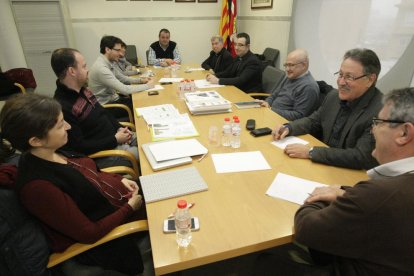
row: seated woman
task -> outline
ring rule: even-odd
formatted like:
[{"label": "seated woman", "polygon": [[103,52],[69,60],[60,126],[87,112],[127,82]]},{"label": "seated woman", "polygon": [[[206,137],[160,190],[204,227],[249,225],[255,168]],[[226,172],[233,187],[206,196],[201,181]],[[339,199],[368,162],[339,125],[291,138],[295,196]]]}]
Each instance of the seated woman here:
[{"label": "seated woman", "polygon": [[[76,242],[85,243],[94,243],[114,228],[130,220],[145,217],[142,196],[138,194],[139,188],[135,182],[114,174],[105,173],[98,170],[93,160],[85,157],[72,157],[56,151],[67,142],[67,131],[71,126],[64,120],[59,103],[51,98],[34,94],[27,94],[18,96],[6,102],[0,114],[0,123],[2,131],[2,137],[11,143],[12,147],[22,151],[18,166],[17,190],[21,201],[28,211],[40,220],[44,231],[49,240],[53,252],[60,252]],[[129,235],[123,238],[117,239],[81,254],[75,258],[82,264],[98,266],[108,270],[113,270],[130,275],[135,275],[143,271],[143,265],[139,250],[134,241],[134,236]]]}]

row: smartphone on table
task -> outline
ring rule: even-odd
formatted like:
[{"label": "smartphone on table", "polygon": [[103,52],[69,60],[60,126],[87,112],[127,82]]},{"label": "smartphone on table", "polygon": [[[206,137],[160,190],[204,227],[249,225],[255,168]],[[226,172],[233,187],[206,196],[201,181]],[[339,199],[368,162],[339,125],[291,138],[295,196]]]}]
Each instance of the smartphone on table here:
[{"label": "smartphone on table", "polygon": [[[176,232],[175,225],[175,219],[165,219],[164,222],[163,229],[164,233],[174,233]],[[197,217],[192,217],[191,220],[191,229],[192,231],[196,231],[200,229],[199,220]]]}]

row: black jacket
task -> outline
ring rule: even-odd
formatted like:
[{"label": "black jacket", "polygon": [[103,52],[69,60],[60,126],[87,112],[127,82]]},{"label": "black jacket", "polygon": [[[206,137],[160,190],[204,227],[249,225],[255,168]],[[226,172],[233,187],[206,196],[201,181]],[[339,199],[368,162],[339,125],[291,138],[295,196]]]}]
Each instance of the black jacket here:
[{"label": "black jacket", "polygon": [[213,69],[213,70],[216,74],[222,72],[229,67],[233,60],[233,58],[231,55],[229,51],[224,48],[222,48],[222,50],[217,54],[213,51],[211,51],[209,57],[203,62],[201,66],[205,69],[208,70]]}]

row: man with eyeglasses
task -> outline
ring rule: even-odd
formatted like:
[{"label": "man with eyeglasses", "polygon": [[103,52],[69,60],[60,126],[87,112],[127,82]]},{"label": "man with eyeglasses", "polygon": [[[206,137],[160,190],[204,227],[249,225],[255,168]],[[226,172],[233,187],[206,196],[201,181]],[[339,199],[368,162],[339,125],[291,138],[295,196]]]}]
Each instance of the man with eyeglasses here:
[{"label": "man with eyeglasses", "polygon": [[250,36],[246,33],[238,33],[235,42],[235,51],[237,56],[226,70],[215,74],[208,74],[206,77],[207,81],[213,84],[228,85],[233,85],[247,93],[261,91],[261,83],[262,75],[261,62],[250,50]]},{"label": "man with eyeglasses", "polygon": [[308,53],[303,49],[297,49],[288,54],[287,59],[284,65],[287,77],[283,79],[281,83],[274,88],[270,96],[263,101],[261,100],[257,100],[265,107],[271,107],[272,110],[288,120],[295,120],[309,115],[318,107],[319,97],[319,89],[318,85],[311,74],[308,70],[309,64]]},{"label": "man with eyeglasses", "polygon": [[312,134],[321,140],[330,147],[315,147],[299,144],[289,144],[284,151],[289,157],[310,159],[315,162],[354,169],[369,169],[377,165],[376,160],[370,155],[374,145],[374,140],[370,132],[371,126],[371,119],[380,111],[382,94],[375,86],[381,67],[378,57],[371,49],[356,49],[346,51],[340,69],[337,74],[338,93],[329,93],[320,108],[307,117],[290,122],[284,125],[277,125],[273,132],[274,140],[282,139],[288,135]]},{"label": "man with eyeglasses", "polygon": [[[295,240],[309,249],[305,251],[291,244],[276,248],[259,259],[257,275],[276,273],[283,275],[413,275],[414,271],[414,200],[414,88],[405,88],[392,91],[384,96],[384,105],[377,117],[372,120],[372,132],[375,138],[375,147],[372,153],[380,165],[368,171],[369,180],[359,182],[353,187],[330,186],[321,188],[316,188],[295,215]],[[288,252],[306,261],[311,265],[299,264],[288,257]]]},{"label": "man with eyeglasses", "polygon": [[[122,41],[120,38],[113,36],[105,36],[101,38],[100,47],[100,55],[92,66],[89,72],[89,87],[96,97],[100,104],[115,103],[126,104],[131,110],[133,109],[132,102],[130,95],[134,93],[149,89],[154,87],[153,82],[147,78],[134,78],[126,76],[116,69],[116,63],[120,56]],[[125,117],[125,113],[119,113],[119,110],[114,109],[110,109],[110,111],[116,118]],[[118,93],[122,95],[121,97]]]}]

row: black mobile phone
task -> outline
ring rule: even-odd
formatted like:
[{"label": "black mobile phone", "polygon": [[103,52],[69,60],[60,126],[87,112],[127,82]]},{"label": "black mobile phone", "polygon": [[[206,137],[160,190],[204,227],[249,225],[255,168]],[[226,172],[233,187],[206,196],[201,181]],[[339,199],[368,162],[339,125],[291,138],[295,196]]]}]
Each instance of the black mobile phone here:
[{"label": "black mobile phone", "polygon": [[271,134],[272,132],[272,130],[270,128],[266,127],[264,128],[262,128],[256,129],[250,132],[254,137],[258,137]]},{"label": "black mobile phone", "polygon": [[157,95],[160,93],[157,91],[148,91],[148,95],[150,96]]},{"label": "black mobile phone", "polygon": [[160,85],[168,85],[172,84],[172,82],[161,82]]},{"label": "black mobile phone", "polygon": [[246,123],[246,129],[249,130],[254,130],[255,128],[255,120],[253,119],[248,119]]}]

